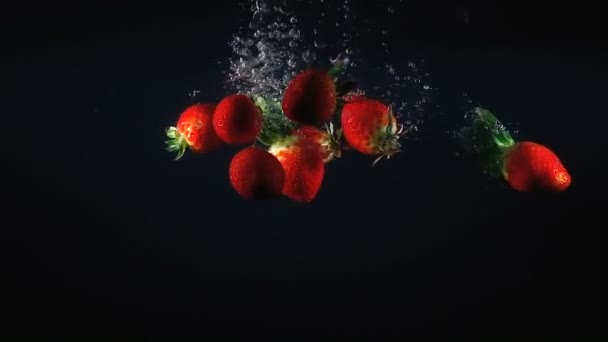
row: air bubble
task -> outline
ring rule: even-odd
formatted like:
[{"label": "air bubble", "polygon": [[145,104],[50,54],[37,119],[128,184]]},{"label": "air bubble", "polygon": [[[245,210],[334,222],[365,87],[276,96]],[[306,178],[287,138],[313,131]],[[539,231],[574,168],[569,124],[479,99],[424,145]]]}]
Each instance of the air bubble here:
[{"label": "air bubble", "polygon": [[[323,56],[323,64],[328,64],[327,58],[335,65],[347,66],[365,82],[372,82],[365,77],[384,76],[385,82],[376,87],[369,86],[369,94],[389,103],[395,108],[403,109],[403,117],[419,124],[424,105],[429,100],[430,86],[428,81],[429,75],[420,73],[421,61],[408,63],[403,61],[390,62],[389,57],[382,53],[390,53],[388,39],[390,32],[384,22],[372,23],[353,11],[351,1],[345,0],[338,4],[323,0],[306,2],[309,7],[318,6],[318,14],[311,19],[301,17],[290,7],[294,2],[283,0],[271,2],[267,1],[246,0],[252,11],[248,25],[242,26],[230,43],[232,54],[227,72],[229,84],[235,90],[241,93],[262,95],[268,99],[280,99],[287,84],[305,65],[314,62],[318,57]],[[336,24],[336,32],[327,32],[340,43],[343,53],[334,59],[324,55],[329,44],[327,38],[323,36],[323,28]],[[371,47],[357,46],[352,44],[367,44],[354,39],[372,37],[377,40],[375,48],[382,46],[379,52],[366,52]],[[356,67],[365,63],[374,74],[367,76]],[[371,53],[365,62],[359,59],[359,51]],[[385,6],[384,10],[391,14],[395,14],[396,5]],[[373,61],[374,55],[378,55],[379,60]],[[352,92],[363,91],[359,89]]]},{"label": "air bubble", "polygon": [[311,54],[312,53],[308,50],[306,50],[302,52],[302,59],[306,62],[310,62]]},{"label": "air bubble", "polygon": [[291,29],[289,32],[289,36],[293,37],[294,38],[299,38],[300,34],[299,34],[298,30],[294,29]]}]

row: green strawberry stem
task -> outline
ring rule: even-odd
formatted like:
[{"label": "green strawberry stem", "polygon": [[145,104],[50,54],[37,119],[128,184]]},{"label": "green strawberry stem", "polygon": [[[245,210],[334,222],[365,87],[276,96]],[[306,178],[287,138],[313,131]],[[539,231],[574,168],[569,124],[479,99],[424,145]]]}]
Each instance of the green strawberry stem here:
[{"label": "green strawberry stem", "polygon": [[485,109],[479,107],[474,110],[477,115],[474,124],[480,125],[483,128],[490,130],[492,133],[493,142],[501,149],[506,149],[512,146],[515,142],[508,131],[506,129],[491,112]]},{"label": "green strawberry stem", "polygon": [[333,65],[331,69],[329,69],[328,74],[332,76],[333,77],[337,76],[337,74],[341,72],[342,68],[342,63],[337,63]]},{"label": "green strawberry stem", "polygon": [[290,134],[296,125],[286,118],[282,110],[281,102],[275,101],[271,101],[260,95],[253,95],[252,98],[262,113],[263,119],[263,127],[257,138],[258,142],[266,146],[270,146],[277,141]]},{"label": "green strawberry stem", "polygon": [[484,108],[478,107],[472,111],[473,116],[473,120],[470,128],[471,132],[472,142],[481,159],[483,169],[490,174],[494,176],[504,176],[504,156],[506,151],[516,143],[509,132],[495,116],[488,110]]},{"label": "green strawberry stem", "polygon": [[268,110],[268,105],[266,99],[262,96],[258,95],[255,95],[251,96],[255,104],[259,107],[263,114],[264,113]]},{"label": "green strawberry stem", "polygon": [[337,97],[335,114],[333,120],[337,120],[337,122],[340,122],[340,117],[342,109],[344,102],[342,97],[347,94],[356,86],[356,82],[353,80],[338,81],[337,76],[342,70],[345,63],[337,59],[336,61],[328,72],[328,74],[335,78],[334,83]]},{"label": "green strawberry stem", "polygon": [[184,136],[180,133],[176,127],[171,126],[165,129],[166,135],[169,139],[164,142],[167,144],[166,150],[170,152],[178,152],[174,160],[178,160],[182,158],[185,153],[186,149],[188,148],[188,144]]},{"label": "green strawberry stem", "polygon": [[262,144],[266,146],[270,146],[281,139],[287,135],[277,133],[272,131],[272,129],[268,129],[264,128],[257,137],[257,141]]}]

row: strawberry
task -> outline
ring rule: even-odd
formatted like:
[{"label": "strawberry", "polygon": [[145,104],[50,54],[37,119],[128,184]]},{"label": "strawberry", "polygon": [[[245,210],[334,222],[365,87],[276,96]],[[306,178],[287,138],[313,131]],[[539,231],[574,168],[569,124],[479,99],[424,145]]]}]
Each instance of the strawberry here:
[{"label": "strawberry", "polygon": [[319,128],[315,126],[301,126],[294,131],[294,134],[301,135],[315,143],[320,149],[324,162],[326,163],[341,156],[340,138],[341,132],[341,128],[335,131],[332,123],[330,121],[329,125],[326,125],[325,130]]},{"label": "strawberry", "polygon": [[308,69],[296,75],[290,82],[286,88],[283,96],[282,105],[283,112],[288,119],[301,124],[312,125],[329,121],[336,110],[337,104],[337,95],[333,77],[329,72],[323,70],[313,69]]},{"label": "strawberry", "polygon": [[213,115],[213,126],[217,134],[225,143],[232,144],[249,144],[254,142],[262,127],[263,118],[260,110],[249,96],[241,94],[235,94],[223,98],[218,104]]},{"label": "strawberry", "polygon": [[170,139],[166,141],[168,151],[177,153],[175,160],[182,158],[187,148],[196,153],[203,153],[215,150],[221,146],[222,142],[213,128],[212,122],[212,118],[215,108],[215,104],[195,104],[185,109],[179,117],[176,127],[173,126],[166,129],[166,135]]},{"label": "strawberry", "polygon": [[317,196],[324,177],[324,168],[323,155],[318,145],[314,142],[301,134],[292,134],[277,141],[270,146],[269,151],[272,154],[279,160],[285,172],[285,183],[282,192],[285,196],[293,200],[303,203],[309,203]]},{"label": "strawberry", "polygon": [[236,154],[232,159],[229,168],[229,178],[232,185],[236,192],[245,199],[256,200],[266,200],[275,198],[281,195],[285,180],[285,173],[281,164],[276,157],[269,153],[265,150],[257,147],[247,147]]},{"label": "strawberry", "polygon": [[462,132],[466,147],[477,155],[485,172],[490,175],[503,177],[515,190],[522,192],[542,191],[547,192],[560,192],[565,190],[572,184],[570,175],[555,153],[547,147],[536,142],[526,141],[517,142],[511,135],[507,128],[488,110],[480,107],[476,107],[464,116],[472,121]]},{"label": "strawberry", "polygon": [[525,141],[516,143],[504,152],[503,163],[503,173],[507,181],[515,190],[523,192],[534,191],[560,192],[565,190],[571,185],[571,178],[568,172],[560,160],[554,152],[545,146],[534,142]]},{"label": "strawberry", "polygon": [[389,158],[400,151],[399,137],[405,133],[402,125],[398,125],[396,119],[389,106],[377,100],[357,96],[352,98],[344,104],[341,115],[341,123],[345,140],[351,148],[363,154],[370,155],[379,155],[374,164],[384,157]]}]

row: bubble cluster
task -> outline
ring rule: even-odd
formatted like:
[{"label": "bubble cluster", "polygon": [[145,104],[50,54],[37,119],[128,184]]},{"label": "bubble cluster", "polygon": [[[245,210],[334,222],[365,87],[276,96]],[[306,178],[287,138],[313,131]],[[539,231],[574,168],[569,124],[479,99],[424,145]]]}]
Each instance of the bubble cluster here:
[{"label": "bubble cluster", "polygon": [[385,83],[373,87],[374,95],[392,106],[398,118],[406,120],[406,124],[412,125],[414,130],[421,126],[427,112],[432,99],[433,88],[430,81],[430,74],[421,71],[424,65],[424,59],[417,62],[408,61],[406,65],[399,68],[394,64],[388,63],[378,68],[385,78]]},{"label": "bubble cluster", "polygon": [[344,67],[340,78],[352,80],[368,95],[379,99],[390,105],[398,118],[415,129],[422,124],[435,90],[430,81],[430,74],[424,71],[424,61],[413,57],[405,60],[394,55],[395,46],[391,21],[398,20],[399,11],[406,10],[401,0],[388,5],[375,4],[386,14],[381,21],[370,21],[364,7],[359,8],[349,0],[332,1],[316,0],[248,0],[242,4],[250,14],[248,22],[241,28],[230,43],[233,52],[227,73],[229,86],[234,91],[262,96],[276,103],[280,102],[283,90],[295,74],[311,66],[328,69],[334,64],[339,63]]},{"label": "bubble cluster", "polygon": [[292,11],[288,10],[287,1],[266,1],[257,0],[246,2],[251,15],[249,23],[236,34],[230,44],[233,54],[230,60],[228,75],[229,85],[237,92],[260,95],[278,102],[283,90],[295,73],[303,68],[305,64],[316,60],[315,52],[304,47],[301,30],[298,26],[299,19]]}]

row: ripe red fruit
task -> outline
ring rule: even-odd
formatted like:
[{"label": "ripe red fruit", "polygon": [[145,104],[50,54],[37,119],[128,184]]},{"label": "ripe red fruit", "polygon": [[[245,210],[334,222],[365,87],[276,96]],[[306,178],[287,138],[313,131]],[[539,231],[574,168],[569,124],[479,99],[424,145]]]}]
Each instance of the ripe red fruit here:
[{"label": "ripe red fruit", "polygon": [[375,160],[374,164],[383,157],[389,158],[400,151],[400,147],[399,138],[404,132],[402,125],[398,125],[396,119],[389,106],[377,100],[369,99],[361,97],[356,97],[344,104],[341,115],[341,122],[344,138],[350,147],[363,154],[370,155],[381,155]]},{"label": "ripe red fruit", "polygon": [[525,141],[519,142],[507,149],[504,155],[503,172],[506,179],[513,188],[521,192],[536,191],[561,192],[567,189],[571,183],[571,179],[570,175],[560,160],[554,152],[545,146],[534,142]]},{"label": "ripe red fruit", "polygon": [[168,151],[178,153],[174,160],[179,160],[184,154],[187,148],[196,153],[204,153],[213,151],[220,147],[222,142],[213,128],[212,122],[212,118],[215,108],[215,104],[195,104],[185,109],[180,115],[176,127],[168,127],[166,130],[166,135],[170,139],[166,141]]},{"label": "ripe red fruit", "polygon": [[237,153],[232,159],[229,168],[229,178],[232,185],[236,192],[245,199],[256,200],[267,200],[275,198],[281,195],[285,180],[285,173],[281,164],[276,157],[265,150],[257,147],[248,147]]},{"label": "ripe red fruit", "polygon": [[272,154],[279,160],[285,172],[285,183],[282,192],[285,196],[293,200],[303,203],[309,203],[316,197],[320,189],[324,176],[324,167],[323,156],[318,146],[312,141],[301,135],[293,134],[285,138],[276,142],[270,146],[269,151]]},{"label": "ripe red fruit", "polygon": [[262,127],[263,120],[261,111],[256,105],[250,97],[242,94],[235,94],[223,98],[218,104],[213,115],[213,126],[217,134],[225,143],[232,144],[249,144],[254,142]]},{"label": "ripe red fruit", "polygon": [[282,102],[283,112],[288,119],[301,124],[313,125],[329,121],[336,110],[337,100],[337,95],[333,77],[327,72],[323,70],[312,69],[308,69],[296,75],[290,82],[285,90]]},{"label": "ripe red fruit", "polygon": [[315,143],[320,149],[321,154],[325,163],[337,158],[341,157],[341,148],[340,144],[341,128],[335,131],[332,122],[324,130],[315,126],[301,126],[294,131],[294,134],[301,135]]}]

